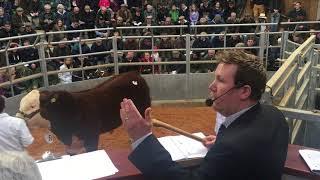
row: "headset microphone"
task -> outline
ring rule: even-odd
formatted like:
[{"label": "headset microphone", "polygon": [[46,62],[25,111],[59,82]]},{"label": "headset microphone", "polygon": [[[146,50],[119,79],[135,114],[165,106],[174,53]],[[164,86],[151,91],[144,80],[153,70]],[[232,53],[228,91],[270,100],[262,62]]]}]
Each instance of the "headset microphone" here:
[{"label": "headset microphone", "polygon": [[241,82],[237,82],[235,86],[231,88],[221,95],[213,99],[209,98],[208,97],[205,101],[205,104],[208,106],[212,106],[214,102],[228,93],[232,90],[236,88],[239,88],[244,86],[245,85]]}]

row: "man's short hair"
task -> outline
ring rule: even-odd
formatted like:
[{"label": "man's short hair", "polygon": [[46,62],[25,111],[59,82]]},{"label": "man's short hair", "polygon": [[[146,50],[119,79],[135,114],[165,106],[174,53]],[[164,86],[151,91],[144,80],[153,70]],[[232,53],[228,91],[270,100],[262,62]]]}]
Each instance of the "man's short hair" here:
[{"label": "man's short hair", "polygon": [[3,96],[0,96],[0,113],[2,113],[5,107],[5,100]]},{"label": "man's short hair", "polygon": [[217,58],[219,62],[219,63],[232,64],[237,65],[237,70],[234,79],[235,86],[236,84],[249,85],[251,88],[251,93],[250,98],[254,100],[260,100],[261,97],[265,90],[266,82],[267,81],[266,72],[263,65],[262,61],[255,56],[253,55],[248,54],[243,51],[237,50],[227,50],[220,53]]}]

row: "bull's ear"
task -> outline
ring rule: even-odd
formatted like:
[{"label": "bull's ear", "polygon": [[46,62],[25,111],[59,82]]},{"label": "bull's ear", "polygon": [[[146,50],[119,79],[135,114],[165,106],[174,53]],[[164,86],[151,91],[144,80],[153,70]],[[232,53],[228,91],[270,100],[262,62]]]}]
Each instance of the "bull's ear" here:
[{"label": "bull's ear", "polygon": [[50,103],[55,103],[57,100],[59,96],[56,92],[50,100]]}]

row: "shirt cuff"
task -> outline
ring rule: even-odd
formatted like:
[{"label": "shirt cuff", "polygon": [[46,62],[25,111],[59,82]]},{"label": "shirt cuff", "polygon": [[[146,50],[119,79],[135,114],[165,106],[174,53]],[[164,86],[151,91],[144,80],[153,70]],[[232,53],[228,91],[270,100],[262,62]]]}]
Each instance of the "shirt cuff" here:
[{"label": "shirt cuff", "polygon": [[135,147],[138,147],[140,143],[141,144],[144,140],[145,139],[153,133],[151,132],[149,132],[149,133],[140,138],[134,142],[131,144],[133,145],[131,145],[133,150],[137,148]]}]

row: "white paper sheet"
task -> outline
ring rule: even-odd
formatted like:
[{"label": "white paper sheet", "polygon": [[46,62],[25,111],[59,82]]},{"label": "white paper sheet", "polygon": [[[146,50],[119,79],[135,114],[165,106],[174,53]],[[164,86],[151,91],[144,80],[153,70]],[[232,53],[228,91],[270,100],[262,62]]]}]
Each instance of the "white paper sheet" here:
[{"label": "white paper sheet", "polygon": [[[208,150],[202,143],[192,139],[185,136],[179,135],[181,136],[169,136],[158,138],[159,141],[170,154],[172,158],[173,161],[192,158],[200,158],[205,156],[208,151]],[[205,137],[203,133],[199,132],[201,133],[195,133],[193,134],[201,138]]]},{"label": "white paper sheet", "polygon": [[67,157],[61,159],[37,163],[43,180],[71,179],[84,180],[88,180],[95,179],[115,174],[118,170],[114,165],[111,160],[107,154],[104,150],[100,150]]}]

